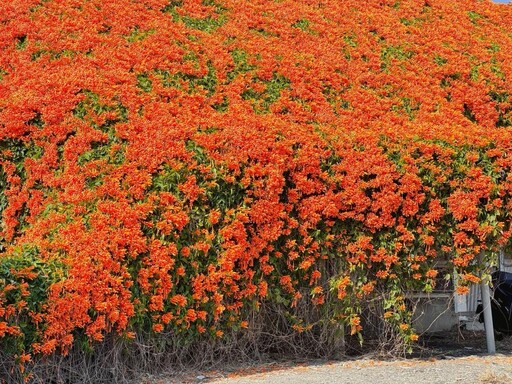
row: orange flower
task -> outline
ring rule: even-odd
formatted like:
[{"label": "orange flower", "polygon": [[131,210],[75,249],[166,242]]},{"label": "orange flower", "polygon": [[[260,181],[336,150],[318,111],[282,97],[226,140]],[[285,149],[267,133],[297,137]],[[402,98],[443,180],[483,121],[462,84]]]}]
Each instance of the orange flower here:
[{"label": "orange flower", "polygon": [[464,295],[468,293],[469,291],[469,287],[465,286],[457,286],[456,289],[456,293],[462,295]]},{"label": "orange flower", "polygon": [[438,272],[438,271],[431,269],[429,269],[425,274],[426,277],[429,278],[435,278],[437,276]]},{"label": "orange flower", "polygon": [[180,307],[182,307],[186,305],[187,301],[187,299],[182,295],[174,295],[170,300],[171,303]]},{"label": "orange flower", "polygon": [[409,329],[410,328],[408,324],[403,323],[401,324],[400,324],[399,328],[403,331],[405,331]]},{"label": "orange flower", "polygon": [[163,324],[167,324],[172,320],[174,316],[170,312],[166,312],[168,313],[163,314],[160,319]]},{"label": "orange flower", "polygon": [[311,294],[313,295],[317,295],[323,293],[323,288],[320,286],[316,286],[311,290]]},{"label": "orange flower", "polygon": [[358,332],[362,329],[362,326],[360,324],[360,320],[359,316],[352,316],[350,320],[351,331],[350,334],[353,335]]},{"label": "orange flower", "polygon": [[374,284],[370,282],[370,283],[365,284],[362,286],[362,290],[365,295],[367,295],[374,291]]},{"label": "orange flower", "polygon": [[478,283],[482,280],[480,278],[470,273],[467,273],[462,275],[462,279],[472,283]]},{"label": "orange flower", "polygon": [[17,357],[17,360],[22,364],[31,361],[31,354],[23,353],[21,355]]},{"label": "orange flower", "polygon": [[214,225],[218,223],[220,218],[221,214],[219,210],[212,210],[209,215],[209,217],[208,219],[211,224]]},{"label": "orange flower", "polygon": [[136,335],[135,332],[125,332],[124,335],[127,339],[135,339]]},{"label": "orange flower", "polygon": [[192,309],[188,309],[186,314],[185,319],[190,322],[192,322],[196,320],[197,319],[197,315],[196,311]]}]

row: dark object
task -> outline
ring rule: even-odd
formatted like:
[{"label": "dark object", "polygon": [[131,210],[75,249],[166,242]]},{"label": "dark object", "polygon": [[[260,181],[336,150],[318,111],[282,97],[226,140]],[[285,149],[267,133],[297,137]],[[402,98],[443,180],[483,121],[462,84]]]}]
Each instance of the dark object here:
[{"label": "dark object", "polygon": [[[502,338],[502,334],[508,335],[512,335],[512,273],[497,271],[492,273],[493,293],[491,303],[491,309],[492,313],[494,330],[497,338]],[[481,303],[477,307],[477,313],[479,316],[479,321],[483,324],[483,307]]]}]

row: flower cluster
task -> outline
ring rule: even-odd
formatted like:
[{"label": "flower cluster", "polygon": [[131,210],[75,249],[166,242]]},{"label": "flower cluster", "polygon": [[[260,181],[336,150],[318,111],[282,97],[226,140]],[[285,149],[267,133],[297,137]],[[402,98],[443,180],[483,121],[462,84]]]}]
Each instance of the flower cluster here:
[{"label": "flower cluster", "polygon": [[[408,340],[416,341],[404,295],[408,289],[434,289],[439,265],[449,265],[459,273],[460,293],[479,279],[478,253],[491,254],[510,243],[512,108],[512,8],[475,0],[367,0],[282,1],[246,0],[87,0],[14,0],[0,2],[0,342],[26,361],[31,353],[67,352],[78,337],[99,342],[110,331],[129,338],[137,331],[171,331],[177,335],[222,337],[224,330],[248,328],[247,312],[268,301],[278,302],[292,309],[299,304],[333,308],[329,313],[353,334],[362,331],[361,303],[386,291],[384,317]],[[312,327],[298,318],[294,328],[301,331]]]}]

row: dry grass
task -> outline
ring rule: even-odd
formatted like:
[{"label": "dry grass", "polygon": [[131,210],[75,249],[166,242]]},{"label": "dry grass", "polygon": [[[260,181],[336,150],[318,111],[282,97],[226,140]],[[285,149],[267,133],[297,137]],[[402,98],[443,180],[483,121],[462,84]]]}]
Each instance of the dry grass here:
[{"label": "dry grass", "polygon": [[490,370],[487,370],[479,376],[478,381],[479,384],[509,384],[512,382],[512,378],[510,375],[503,373],[497,373]]}]

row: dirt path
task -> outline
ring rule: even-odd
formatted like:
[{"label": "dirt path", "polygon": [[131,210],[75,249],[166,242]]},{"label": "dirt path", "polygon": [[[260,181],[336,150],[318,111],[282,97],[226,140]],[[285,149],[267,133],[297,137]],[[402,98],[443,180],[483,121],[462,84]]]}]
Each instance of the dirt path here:
[{"label": "dirt path", "polygon": [[209,380],[208,382],[219,384],[230,384],[281,383],[285,384],[306,383],[316,384],[325,383],[362,384],[446,384],[450,383],[481,384],[505,384],[512,383],[512,357],[503,355],[495,356],[475,356],[426,361],[422,360],[409,360],[386,362],[371,360],[364,360],[352,362],[340,362],[300,366],[287,369],[242,376],[238,373],[226,378]]},{"label": "dirt path", "polygon": [[372,359],[363,359],[351,361],[294,363],[273,363],[256,365],[225,371],[210,371],[201,373],[197,372],[157,379],[143,380],[140,384],[203,383],[228,384],[253,384],[258,383],[281,384],[295,384],[299,383],[310,384],[338,383],[343,384],[451,384],[455,383],[474,384],[512,384],[512,356],[500,354],[494,356],[482,355],[425,359],[414,359],[383,361]]}]

